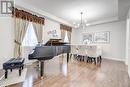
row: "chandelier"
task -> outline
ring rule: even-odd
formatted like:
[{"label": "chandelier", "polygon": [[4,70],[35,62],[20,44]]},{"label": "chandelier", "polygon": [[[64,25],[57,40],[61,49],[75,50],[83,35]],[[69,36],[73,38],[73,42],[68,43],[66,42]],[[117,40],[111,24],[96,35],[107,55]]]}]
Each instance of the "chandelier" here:
[{"label": "chandelier", "polygon": [[80,29],[86,29],[84,28],[90,25],[91,24],[88,24],[86,20],[83,20],[83,12],[79,13],[81,14],[81,22],[77,24],[75,23],[73,23],[74,27]]}]

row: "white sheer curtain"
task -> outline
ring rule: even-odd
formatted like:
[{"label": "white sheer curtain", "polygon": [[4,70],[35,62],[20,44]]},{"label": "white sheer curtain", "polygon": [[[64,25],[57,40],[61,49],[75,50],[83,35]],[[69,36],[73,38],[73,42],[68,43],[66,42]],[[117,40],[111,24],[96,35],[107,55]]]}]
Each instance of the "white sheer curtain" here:
[{"label": "white sheer curtain", "polygon": [[35,33],[34,28],[32,24],[32,22],[29,22],[27,30],[25,36],[23,40],[22,45],[22,46],[26,47],[24,46],[36,46],[36,44],[38,44],[37,38]]},{"label": "white sheer curtain", "polygon": [[67,30],[65,33],[64,43],[65,42],[69,43],[69,40]]},{"label": "white sheer curtain", "polygon": [[68,31],[67,32],[69,43],[71,43],[71,33],[72,32]]},{"label": "white sheer curtain", "polygon": [[66,42],[71,43],[71,32],[64,29],[61,29],[61,38],[63,42]]},{"label": "white sheer curtain", "polygon": [[67,32],[63,29],[61,29],[61,38],[64,43],[65,36],[65,32]]},{"label": "white sheer curtain", "polygon": [[35,23],[33,23],[34,29],[38,42],[41,43],[42,42],[43,30],[43,24]]}]

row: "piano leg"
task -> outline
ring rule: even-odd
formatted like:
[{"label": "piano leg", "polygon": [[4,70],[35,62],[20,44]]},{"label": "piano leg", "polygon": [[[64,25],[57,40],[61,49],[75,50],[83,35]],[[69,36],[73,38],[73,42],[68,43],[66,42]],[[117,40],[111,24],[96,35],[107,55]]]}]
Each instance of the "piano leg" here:
[{"label": "piano leg", "polygon": [[69,61],[69,53],[67,53],[67,64]]},{"label": "piano leg", "polygon": [[40,61],[40,69],[41,67],[40,72],[40,76],[43,77],[44,69],[44,61]]},{"label": "piano leg", "polygon": [[8,70],[5,70],[5,79],[7,79],[8,74]]}]

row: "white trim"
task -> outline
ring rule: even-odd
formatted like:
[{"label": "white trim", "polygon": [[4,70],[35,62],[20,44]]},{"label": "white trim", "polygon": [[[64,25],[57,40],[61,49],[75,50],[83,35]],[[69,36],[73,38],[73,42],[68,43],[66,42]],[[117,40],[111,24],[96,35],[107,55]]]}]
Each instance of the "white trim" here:
[{"label": "white trim", "polygon": [[130,78],[130,69],[128,72]]},{"label": "white trim", "polygon": [[128,65],[128,59],[126,59],[125,62],[126,65]]},{"label": "white trim", "polygon": [[90,25],[95,25],[108,23],[119,21],[119,20],[118,16],[113,17],[107,18],[101,20],[90,23]]},{"label": "white trim", "polygon": [[102,57],[105,59],[109,59],[118,61],[122,61],[125,62],[125,59],[114,58],[110,57]]}]

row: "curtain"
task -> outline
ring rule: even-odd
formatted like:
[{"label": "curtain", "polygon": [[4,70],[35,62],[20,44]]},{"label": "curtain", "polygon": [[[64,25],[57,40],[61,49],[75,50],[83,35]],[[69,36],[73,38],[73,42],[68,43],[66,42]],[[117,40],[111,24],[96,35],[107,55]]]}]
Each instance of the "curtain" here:
[{"label": "curtain", "polygon": [[20,57],[22,52],[22,48],[21,45],[26,32],[29,22],[25,20],[17,18],[15,18],[15,39],[14,43],[15,41],[14,55],[15,58]]},{"label": "curtain", "polygon": [[[61,38],[64,43],[65,36],[66,34],[65,35],[66,31],[67,30],[61,29]],[[71,33],[72,32],[68,31],[67,32],[69,43],[71,43]]]},{"label": "curtain", "polygon": [[71,32],[69,31],[67,31],[68,39],[69,39],[69,43],[71,43]]},{"label": "curtain", "polygon": [[71,42],[71,37],[72,27],[62,24],[60,24],[61,33],[61,37],[62,41],[64,41],[66,33],[67,32],[69,43]]},{"label": "curtain", "polygon": [[42,42],[43,30],[43,24],[35,23],[33,21],[34,30],[39,44],[40,43]]},{"label": "curtain", "polygon": [[30,22],[34,22],[37,23],[45,25],[44,24],[44,20],[46,20],[42,17],[40,17],[36,15],[29,12],[22,10],[24,9],[21,10],[17,8],[14,8],[13,6],[12,11],[12,16],[20,19],[26,20]]},{"label": "curtain", "polygon": [[65,33],[66,31],[63,29],[61,29],[61,38],[64,43]]}]

